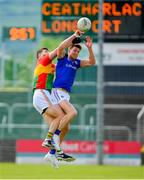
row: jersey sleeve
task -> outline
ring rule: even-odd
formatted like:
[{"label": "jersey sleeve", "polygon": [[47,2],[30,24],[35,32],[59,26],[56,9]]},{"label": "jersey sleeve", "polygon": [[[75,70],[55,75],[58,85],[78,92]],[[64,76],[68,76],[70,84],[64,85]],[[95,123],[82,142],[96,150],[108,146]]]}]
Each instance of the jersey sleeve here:
[{"label": "jersey sleeve", "polygon": [[57,58],[57,60],[59,64],[59,66],[63,66],[61,65],[65,64],[66,58],[66,56],[62,57],[64,58]]},{"label": "jersey sleeve", "polygon": [[58,61],[66,60],[65,59],[69,56],[66,54],[65,53],[64,57],[60,58],[57,58]]},{"label": "jersey sleeve", "polygon": [[80,68],[80,64],[81,60],[79,59],[77,59],[77,68]]}]

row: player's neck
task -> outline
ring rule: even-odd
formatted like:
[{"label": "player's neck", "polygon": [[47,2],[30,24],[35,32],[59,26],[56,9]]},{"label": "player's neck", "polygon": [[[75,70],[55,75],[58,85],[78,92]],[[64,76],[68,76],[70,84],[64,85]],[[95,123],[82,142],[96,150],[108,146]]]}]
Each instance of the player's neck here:
[{"label": "player's neck", "polygon": [[68,56],[68,59],[72,61],[76,60],[70,56]]}]

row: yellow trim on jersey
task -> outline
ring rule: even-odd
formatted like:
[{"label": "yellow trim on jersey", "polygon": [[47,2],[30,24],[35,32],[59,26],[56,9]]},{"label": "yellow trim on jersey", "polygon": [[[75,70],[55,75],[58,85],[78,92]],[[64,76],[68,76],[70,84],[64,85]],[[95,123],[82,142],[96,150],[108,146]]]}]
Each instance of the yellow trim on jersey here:
[{"label": "yellow trim on jersey", "polygon": [[46,74],[50,73],[54,73],[54,67],[53,69],[52,64],[46,65],[48,66],[44,66],[40,64],[35,68],[34,73],[34,77],[37,76],[38,76],[43,73],[48,73]]}]

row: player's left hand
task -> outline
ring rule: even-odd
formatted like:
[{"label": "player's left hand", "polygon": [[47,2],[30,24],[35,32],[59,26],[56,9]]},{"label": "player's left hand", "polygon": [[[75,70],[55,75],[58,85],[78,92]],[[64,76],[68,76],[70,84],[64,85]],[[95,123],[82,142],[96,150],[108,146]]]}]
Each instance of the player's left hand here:
[{"label": "player's left hand", "polygon": [[85,40],[85,44],[87,48],[91,48],[92,46],[92,38],[91,40],[90,36],[86,36]]}]

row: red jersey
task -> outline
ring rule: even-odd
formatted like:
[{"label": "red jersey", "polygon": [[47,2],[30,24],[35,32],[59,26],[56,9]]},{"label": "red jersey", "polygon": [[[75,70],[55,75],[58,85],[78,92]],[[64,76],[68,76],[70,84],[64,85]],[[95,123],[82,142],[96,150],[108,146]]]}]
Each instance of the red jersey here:
[{"label": "red jersey", "polygon": [[45,56],[38,60],[38,61],[35,68],[34,73],[34,83],[33,85],[34,89],[44,89],[51,90],[53,85],[53,81],[55,69],[55,64],[52,64],[52,60],[50,59],[48,55]]}]

